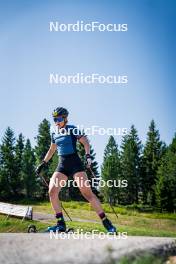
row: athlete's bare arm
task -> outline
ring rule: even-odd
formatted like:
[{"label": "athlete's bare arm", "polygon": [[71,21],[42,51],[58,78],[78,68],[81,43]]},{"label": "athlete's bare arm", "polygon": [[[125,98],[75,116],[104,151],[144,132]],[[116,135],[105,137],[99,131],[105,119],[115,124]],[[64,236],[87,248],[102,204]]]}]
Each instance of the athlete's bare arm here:
[{"label": "athlete's bare arm", "polygon": [[57,145],[53,143],[51,143],[50,147],[46,155],[45,156],[44,160],[46,163],[51,159],[57,148]]},{"label": "athlete's bare arm", "polygon": [[82,136],[78,141],[83,145],[85,149],[85,153],[88,154],[90,154],[90,145],[88,140],[86,136]]}]

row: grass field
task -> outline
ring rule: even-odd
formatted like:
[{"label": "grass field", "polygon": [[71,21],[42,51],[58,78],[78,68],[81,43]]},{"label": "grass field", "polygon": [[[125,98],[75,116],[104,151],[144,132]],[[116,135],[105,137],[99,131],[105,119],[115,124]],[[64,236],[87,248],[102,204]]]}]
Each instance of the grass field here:
[{"label": "grass field", "polygon": [[[124,207],[114,207],[118,215],[118,220],[112,212],[112,210],[108,204],[102,204],[107,214],[110,219],[118,228],[119,232],[127,232],[128,235],[155,236],[164,237],[176,237],[176,214],[169,214],[147,213],[141,213],[136,210],[128,209]],[[76,229],[81,229],[84,231],[98,230],[99,231],[105,231],[101,224],[99,219],[94,211],[87,202],[75,202],[63,202],[64,207],[66,208],[69,213],[71,217],[76,218],[87,220],[94,220],[100,223],[78,222],[74,221],[72,222],[68,222],[67,225],[75,228]],[[0,216],[0,232],[26,232],[28,225],[34,222],[39,229],[43,229],[50,225],[54,224],[53,220],[44,223],[32,221],[27,221],[21,222],[21,219],[11,218],[4,220],[7,218],[4,216]],[[53,212],[49,202],[38,202],[32,203],[34,212],[40,212],[52,214]],[[26,203],[23,201],[22,204]]]},{"label": "grass field", "polygon": [[[120,261],[119,264],[130,264],[128,263],[133,264],[161,264],[166,263],[166,259],[163,258],[159,256],[156,256],[148,254],[145,254],[141,256],[137,256],[133,259],[127,257],[123,257]],[[115,263],[110,263],[113,264],[117,264],[117,262],[113,262]],[[174,263],[173,262],[169,262],[169,263],[170,264]],[[167,260],[169,261],[169,259]]]}]

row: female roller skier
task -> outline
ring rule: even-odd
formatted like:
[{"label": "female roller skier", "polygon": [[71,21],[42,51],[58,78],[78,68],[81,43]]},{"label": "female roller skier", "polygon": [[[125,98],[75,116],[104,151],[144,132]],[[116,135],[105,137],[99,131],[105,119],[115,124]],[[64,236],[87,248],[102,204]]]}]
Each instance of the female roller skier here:
[{"label": "female roller skier", "polygon": [[90,168],[91,164],[90,146],[87,137],[79,131],[76,127],[72,125],[68,125],[68,120],[67,118],[69,113],[68,110],[62,107],[57,107],[52,114],[55,123],[55,127],[51,129],[51,143],[50,147],[41,164],[37,167],[36,172],[39,174],[46,165],[49,160],[50,160],[57,149],[59,157],[59,163],[57,167],[50,180],[49,187],[49,195],[50,201],[56,217],[57,221],[56,225],[48,228],[48,232],[49,231],[57,232],[55,231],[66,232],[66,226],[63,215],[61,205],[59,199],[59,193],[61,189],[63,181],[67,181],[69,177],[76,181],[81,193],[90,203],[100,218],[104,227],[107,231],[112,233],[116,233],[116,229],[106,215],[102,208],[100,201],[92,191],[90,185],[87,180],[88,180],[87,176],[85,172],[84,167],[77,153],[76,146],[77,139],[84,146],[85,150],[87,163]]}]

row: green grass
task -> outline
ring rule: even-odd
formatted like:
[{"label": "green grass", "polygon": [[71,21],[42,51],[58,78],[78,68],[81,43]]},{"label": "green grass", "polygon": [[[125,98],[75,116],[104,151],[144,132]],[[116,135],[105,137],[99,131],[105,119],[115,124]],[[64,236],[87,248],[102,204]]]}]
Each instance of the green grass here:
[{"label": "green grass", "polygon": [[28,220],[22,221],[21,219],[13,217],[8,217],[0,215],[0,232],[3,233],[16,233],[27,232],[28,225],[33,224],[34,224],[40,229],[45,229],[47,225],[48,224],[41,223],[37,221],[32,221]]},{"label": "green grass", "polygon": [[[139,209],[142,207],[140,206],[136,206],[132,205],[130,206],[114,206],[114,208],[118,214],[132,216],[145,216],[146,218],[163,219],[171,219],[176,220],[176,213],[165,213],[151,212],[153,213],[141,212]],[[63,202],[64,207],[67,208],[74,209],[89,210],[94,211],[93,208],[90,207],[89,203],[81,201],[80,202],[76,201],[70,201],[68,202]],[[48,210],[51,212],[52,212],[50,204],[48,201],[43,202],[37,201],[22,200],[19,202],[13,202],[15,203],[19,203],[28,205],[32,204],[31,205],[41,208],[39,209],[43,209],[43,211]],[[103,209],[108,213],[112,213],[112,209],[110,207],[108,203],[103,203]]]},{"label": "green grass", "polygon": [[[27,232],[27,228],[29,224],[34,224],[36,225],[38,230],[40,231],[46,229],[48,225],[54,225],[55,223],[54,221],[50,221],[43,223],[44,222],[34,221],[26,221],[26,220],[22,222],[21,220],[13,217],[14,218],[10,217],[6,221],[4,216],[0,216],[0,232],[9,232],[14,233],[23,232]],[[171,231],[159,230],[153,229],[149,229],[147,226],[142,228],[143,227],[127,226],[120,225],[119,224],[118,229],[120,233],[125,232],[127,232],[128,235],[149,236],[167,237],[171,237],[176,236],[176,232],[174,233]],[[81,222],[74,221],[70,222],[66,222],[68,227],[72,227],[76,230],[82,230],[82,232],[92,232],[90,231],[95,230],[98,232],[105,232],[104,228],[101,224],[95,223]]]},{"label": "green grass", "polygon": [[[114,207],[118,215],[118,220],[112,212],[112,210],[108,204],[103,204],[103,207],[111,221],[117,226],[120,232],[127,232],[128,235],[154,236],[163,237],[176,237],[176,214],[169,214],[147,213],[143,213],[133,209],[128,209],[124,207]],[[73,227],[76,229],[83,229],[83,231],[90,231],[93,229],[100,231],[105,231],[101,224],[99,218],[89,204],[85,202],[78,202],[72,201],[70,202],[63,202],[64,208],[66,208],[72,218],[78,218],[86,220],[94,220],[99,223],[80,222],[76,221],[72,222],[68,222],[68,225]],[[50,203],[48,202],[31,202],[34,212],[41,212],[51,214],[53,214]],[[11,223],[3,224],[3,226],[0,222],[0,232],[7,232],[2,230],[8,230],[8,227],[10,228]],[[47,223],[36,223],[37,227],[42,228],[47,227],[48,223],[50,224],[54,224],[54,221],[50,221]],[[18,226],[16,231],[23,232],[23,225],[19,224],[19,229]],[[21,204],[30,204],[22,200]],[[8,224],[9,226],[4,226]]]},{"label": "green grass", "polygon": [[[137,256],[132,259],[131,259],[128,257],[124,257],[120,260],[119,264],[162,264],[164,263],[164,259],[162,257],[156,256],[149,254],[145,254],[141,256]],[[115,262],[110,264],[115,264],[118,262],[114,261]]]}]

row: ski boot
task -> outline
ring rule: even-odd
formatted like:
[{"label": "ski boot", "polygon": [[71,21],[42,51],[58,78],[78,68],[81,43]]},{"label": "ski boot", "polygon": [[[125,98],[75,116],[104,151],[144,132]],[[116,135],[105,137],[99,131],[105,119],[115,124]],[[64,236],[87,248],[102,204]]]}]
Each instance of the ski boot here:
[{"label": "ski boot", "polygon": [[48,226],[47,232],[52,232],[50,231],[55,232],[66,232],[66,226],[65,221],[61,220],[60,219],[57,223],[57,225],[49,227]]},{"label": "ski boot", "polygon": [[117,232],[116,227],[112,225],[111,221],[107,218],[106,218],[102,220],[103,225],[108,232],[108,233],[117,234]]}]

